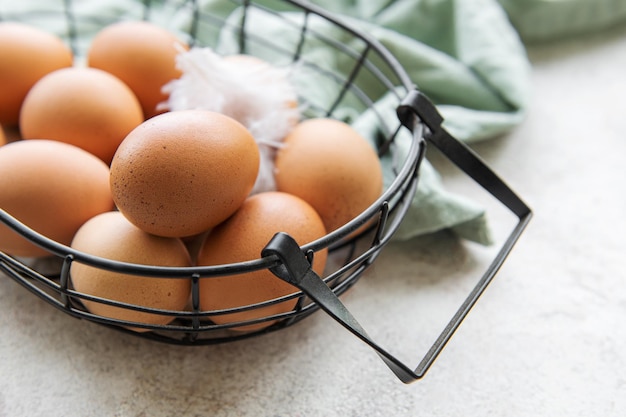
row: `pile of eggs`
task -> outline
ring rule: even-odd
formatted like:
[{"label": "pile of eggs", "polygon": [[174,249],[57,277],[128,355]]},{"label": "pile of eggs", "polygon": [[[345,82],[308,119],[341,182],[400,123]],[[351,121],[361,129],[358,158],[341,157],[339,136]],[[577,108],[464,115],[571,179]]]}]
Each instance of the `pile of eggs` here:
[{"label": "pile of eggs", "polygon": [[[92,255],[130,263],[176,267],[221,265],[257,259],[275,232],[287,232],[302,245],[309,243],[347,223],[376,201],[382,193],[382,173],[378,156],[370,144],[346,123],[328,118],[296,120],[275,155],[273,173],[277,189],[252,193],[259,171],[259,146],[249,129],[239,119],[207,109],[165,110],[159,105],[168,99],[164,86],[182,75],[176,63],[177,54],[190,49],[172,33],[149,22],[112,23],[95,36],[81,66],[61,39],[37,28],[14,22],[0,22],[0,139],[0,207],[28,227],[53,240]],[[137,277],[73,262],[70,273],[72,288],[82,293],[145,307],[177,311],[189,308],[191,283],[189,279]],[[261,302],[292,293],[294,288],[265,270],[200,280],[200,310],[226,309]],[[142,324],[168,324],[172,317],[83,300],[85,308],[96,315]],[[0,223],[0,251],[18,257],[41,257],[51,255],[5,225]],[[297,300],[289,300],[259,309],[220,315],[210,318],[217,323],[232,323],[292,310]],[[328,256],[325,250],[315,255],[312,268],[322,276]],[[237,327],[247,331],[270,325],[271,321]],[[3,132],[18,132],[7,140]]]}]

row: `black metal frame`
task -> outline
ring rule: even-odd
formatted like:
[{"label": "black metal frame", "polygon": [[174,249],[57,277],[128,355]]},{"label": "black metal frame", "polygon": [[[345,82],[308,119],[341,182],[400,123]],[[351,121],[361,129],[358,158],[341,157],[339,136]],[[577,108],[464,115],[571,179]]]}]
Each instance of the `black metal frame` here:
[{"label": "black metal frame", "polygon": [[[293,50],[285,51],[285,55],[337,83],[337,97],[325,107],[308,101],[309,117],[319,115],[333,117],[336,109],[349,94],[357,98],[367,110],[376,112],[375,97],[369,97],[359,88],[358,78],[364,71],[397,97],[397,120],[387,120],[377,112],[382,136],[378,152],[383,156],[394,152],[394,142],[401,129],[408,129],[413,137],[407,157],[395,168],[396,177],[377,201],[354,220],[317,241],[301,247],[288,236],[279,232],[269,243],[258,260],[210,267],[170,268],[132,264],[92,256],[53,241],[28,228],[4,211],[0,209],[0,221],[49,252],[61,264],[58,276],[46,275],[24,262],[0,251],[0,270],[42,299],[68,314],[138,336],[168,343],[191,345],[213,344],[237,340],[284,328],[306,317],[320,308],[375,350],[401,381],[408,383],[423,377],[506,259],[531,217],[531,210],[471,149],[448,134],[441,124],[443,120],[436,108],[412,83],[404,70],[387,50],[375,40],[344,23],[337,17],[307,2],[296,0],[278,2],[302,13],[303,18],[298,28],[300,39]],[[417,188],[419,169],[428,144],[435,146],[457,166],[518,217],[518,222],[492,263],[462,304],[415,370],[410,369],[372,340],[337,298],[353,285],[391,239],[409,207]],[[74,291],[71,286],[70,267],[74,261],[100,268],[142,277],[191,279],[192,284],[192,308],[188,311],[164,311],[102,299]],[[217,311],[200,311],[198,285],[200,280],[218,276],[238,274],[261,269],[269,269],[279,278],[295,286],[293,294],[263,303]],[[169,325],[147,325],[143,323],[128,322],[95,315],[85,309],[80,300],[89,300],[135,310],[170,315],[175,319]],[[303,58],[303,48],[311,38],[331,48],[336,48],[353,60],[352,70],[345,74],[339,74]],[[218,325],[210,321],[212,315],[258,308],[297,297],[298,302],[293,311],[256,320]],[[247,25],[247,12],[251,7],[280,19],[280,13],[249,0],[235,1],[243,10],[239,24],[231,29],[239,35],[239,52],[246,53],[251,42],[268,43],[264,39],[256,37]],[[326,249],[333,253],[348,252],[341,267],[321,278],[310,269],[310,259],[316,252]],[[223,25],[232,24],[215,16],[203,14],[196,1],[181,0],[173,3],[188,11],[192,17],[188,35],[194,40],[201,22]],[[308,20],[313,17],[323,19],[357,41],[361,49],[357,50],[310,28]],[[80,35],[76,21],[82,17],[71,14],[72,1],[64,0],[62,14],[56,17],[68,20],[67,40],[76,48]],[[263,329],[247,332],[231,332],[232,327],[272,320],[277,323]],[[150,2],[146,1],[144,19],[149,18]],[[143,328],[150,331],[140,332],[128,330],[128,326]],[[374,225],[362,232],[363,226],[373,221]],[[0,20],[20,17],[0,15]],[[279,52],[280,46],[266,44],[273,48]]]}]

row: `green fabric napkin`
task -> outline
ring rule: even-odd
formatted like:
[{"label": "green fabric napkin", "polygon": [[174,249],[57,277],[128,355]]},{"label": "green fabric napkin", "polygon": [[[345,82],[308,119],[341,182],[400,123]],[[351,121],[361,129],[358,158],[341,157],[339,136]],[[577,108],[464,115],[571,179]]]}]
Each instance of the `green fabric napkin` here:
[{"label": "green fabric napkin", "polygon": [[[522,122],[532,94],[530,76],[532,69],[525,52],[525,43],[553,40],[574,35],[586,34],[626,22],[626,0],[336,0],[313,0],[310,2],[337,14],[350,24],[380,41],[398,60],[418,87],[432,99],[445,118],[444,125],[455,137],[469,143],[504,136]],[[395,238],[404,239],[449,228],[463,238],[484,244],[491,243],[487,212],[471,199],[447,191],[434,167],[426,159],[421,168],[419,186],[411,208]],[[370,111],[346,107],[346,118],[366,136],[373,138],[376,133],[376,116]],[[220,0],[204,0],[202,9],[224,15],[236,12],[235,8]],[[388,117],[394,117],[395,109],[382,94],[375,108]],[[259,21],[254,27],[278,37],[288,33]],[[327,62],[338,62],[330,51],[314,51]],[[400,154],[408,145],[410,139],[401,134],[398,140]],[[218,45],[228,47],[229,40],[224,36],[214,39]],[[392,178],[387,161],[383,160],[389,182]],[[277,1],[267,0],[266,3],[276,6]]]}]

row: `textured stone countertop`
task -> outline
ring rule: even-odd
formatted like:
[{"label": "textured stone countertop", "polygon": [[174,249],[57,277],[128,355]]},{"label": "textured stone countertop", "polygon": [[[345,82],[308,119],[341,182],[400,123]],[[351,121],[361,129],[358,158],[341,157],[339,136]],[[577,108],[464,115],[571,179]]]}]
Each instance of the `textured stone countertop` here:
[{"label": "textured stone countertop", "polygon": [[[530,204],[536,213],[528,229],[494,281],[424,378],[407,386],[398,381],[371,350],[321,312],[285,330],[254,339],[210,347],[178,347],[142,340],[65,316],[8,279],[0,278],[0,417],[50,416],[325,416],[623,416],[626,411],[626,285],[624,250],[626,199],[626,27],[602,34],[529,48],[529,55],[534,66],[534,98],[527,120],[510,135],[475,147],[494,169]],[[388,246],[373,266],[343,299],[372,335],[409,363],[416,365],[493,254],[493,250],[457,241],[446,233]],[[477,195],[481,193],[433,153],[432,157],[452,189]],[[487,202],[494,230],[508,230],[512,220],[495,204]]]}]

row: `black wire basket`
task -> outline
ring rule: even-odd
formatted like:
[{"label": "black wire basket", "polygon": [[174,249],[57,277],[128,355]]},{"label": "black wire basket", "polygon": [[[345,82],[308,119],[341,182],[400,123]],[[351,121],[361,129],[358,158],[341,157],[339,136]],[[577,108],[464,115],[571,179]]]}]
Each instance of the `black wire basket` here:
[{"label": "black wire basket", "polygon": [[[155,6],[170,8],[172,19],[184,19],[184,34],[192,46],[213,46],[202,41],[227,32],[236,42],[237,53],[263,50],[281,64],[296,63],[303,66],[334,87],[335,94],[331,101],[318,102],[315,97],[299,96],[307,118],[318,116],[340,118],[338,112],[344,103],[376,114],[378,135],[377,146],[380,157],[392,159],[394,177],[378,200],[350,222],[320,239],[302,247],[288,235],[279,231],[255,260],[219,266],[174,268],[125,263],[93,256],[53,241],[22,224],[5,211],[0,210],[0,221],[50,253],[48,260],[58,264],[58,271],[51,273],[33,263],[0,252],[0,270],[45,301],[67,314],[141,337],[168,343],[186,345],[207,345],[242,339],[285,328],[321,309],[374,349],[399,379],[406,383],[422,378],[494,276],[512,249],[531,217],[531,210],[514,192],[465,145],[452,137],[441,126],[443,120],[434,105],[412,82],[397,60],[380,43],[345,23],[339,18],[303,0],[260,1],[232,0],[229,4],[240,11],[237,19],[226,18],[203,11],[198,2],[193,0],[151,1],[145,0],[134,19],[151,20]],[[371,339],[337,297],[352,286],[373,262],[397,230],[415,195],[420,167],[428,145],[434,146],[517,217],[517,223],[492,262],[416,368],[408,367]],[[142,277],[191,279],[190,308],[183,311],[160,310],[99,298],[78,292],[71,287],[70,266],[74,263],[84,263],[93,267]],[[199,305],[199,281],[216,277],[268,269],[278,278],[294,285],[293,294],[266,302],[218,311],[201,311]],[[116,21],[120,15],[85,15],[69,0],[48,3],[45,9],[20,13],[0,15],[0,20],[12,20],[36,24],[41,21],[54,22],[77,56],[84,54],[87,34]],[[173,321],[165,325],[154,325],[108,318],[91,313],[83,306],[83,300],[108,304],[120,308],[172,316]],[[258,309],[294,298],[298,301],[290,312],[225,324],[216,324],[210,318],[215,315]],[[252,12],[279,21],[283,28],[293,31],[295,41],[288,45],[264,36],[262,31],[250,23]],[[318,61],[308,59],[305,50],[312,41],[341,55],[345,71],[339,72]],[[315,253],[327,249],[338,265],[321,277],[312,271],[310,262]],[[374,105],[383,93],[393,100],[397,117],[387,117]],[[395,143],[400,132],[409,133],[412,138],[407,154],[397,155]],[[261,329],[242,331],[233,328],[263,322],[274,323]],[[321,20],[332,27],[332,36],[316,29],[312,22]],[[285,19],[285,10],[298,19]],[[365,93],[364,85],[376,95]]]}]

